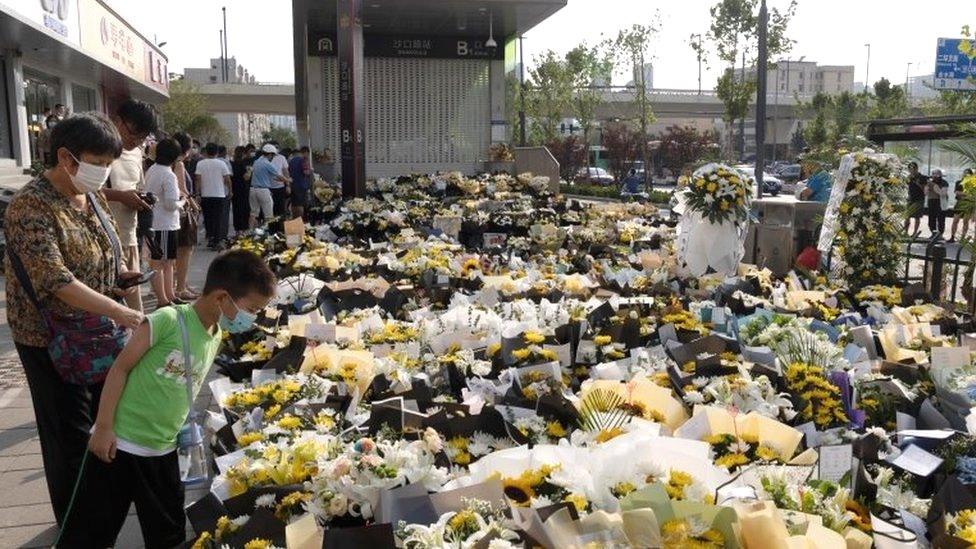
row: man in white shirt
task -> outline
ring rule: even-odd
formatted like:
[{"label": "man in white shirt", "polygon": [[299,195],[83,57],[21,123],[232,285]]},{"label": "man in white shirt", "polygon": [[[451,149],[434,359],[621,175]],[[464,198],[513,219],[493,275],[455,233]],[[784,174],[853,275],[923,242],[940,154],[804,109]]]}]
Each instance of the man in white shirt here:
[{"label": "man in white shirt", "polygon": [[[291,181],[287,157],[284,153],[288,149],[281,149],[281,152],[276,153],[271,162],[281,176],[284,181],[275,181],[270,188],[273,201],[273,211],[275,216],[285,219],[288,212],[288,196],[290,192]],[[270,144],[277,146],[275,142],[270,142]]]},{"label": "man in white shirt", "polygon": [[227,237],[229,221],[229,202],[232,195],[231,184],[231,171],[227,164],[217,157],[219,147],[214,143],[208,143],[204,149],[205,157],[196,164],[195,171],[196,187],[201,198],[200,203],[210,249],[220,249]]},{"label": "man in white shirt", "polygon": [[[143,169],[143,145],[148,135],[157,131],[159,124],[158,114],[154,107],[141,101],[129,99],[120,105],[112,119],[123,141],[123,151],[120,157],[112,163],[109,181],[103,192],[117,224],[120,243],[123,250],[123,270],[137,272],[142,271],[139,252],[141,242],[137,234],[137,218],[140,211],[148,211],[151,207],[139,196],[146,186]],[[135,310],[142,311],[141,293],[137,291],[130,294],[125,298],[127,306]]]}]

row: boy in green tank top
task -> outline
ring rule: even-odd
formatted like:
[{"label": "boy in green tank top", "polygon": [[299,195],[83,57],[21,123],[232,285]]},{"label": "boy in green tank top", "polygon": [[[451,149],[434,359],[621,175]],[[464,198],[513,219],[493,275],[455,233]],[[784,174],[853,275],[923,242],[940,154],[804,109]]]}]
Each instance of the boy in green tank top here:
[{"label": "boy in green tank top", "polygon": [[[181,545],[185,537],[183,501],[184,493],[176,450],[176,438],[190,411],[189,393],[195,398],[218,352],[223,329],[233,333],[249,331],[257,315],[268,303],[275,291],[276,279],[262,259],[250,252],[237,250],[221,254],[210,265],[202,295],[194,303],[161,308],[146,318],[116,359],[104,384],[97,417],[89,443],[89,451],[105,463],[92,468],[102,485],[91,491],[100,500],[90,502],[106,512],[101,546],[113,546],[131,505],[135,503],[146,547],[171,547]],[[182,323],[185,327],[189,351],[190,372],[186,372]],[[188,379],[193,386],[187,391]]]}]

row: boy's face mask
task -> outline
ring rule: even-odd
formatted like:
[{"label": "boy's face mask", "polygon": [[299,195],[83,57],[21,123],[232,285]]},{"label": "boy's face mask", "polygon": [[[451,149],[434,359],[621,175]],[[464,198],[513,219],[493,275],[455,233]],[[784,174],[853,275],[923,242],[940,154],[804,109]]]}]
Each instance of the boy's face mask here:
[{"label": "boy's face mask", "polygon": [[257,314],[253,313],[242,308],[231,299],[230,301],[233,305],[236,312],[232,318],[228,317],[222,308],[218,323],[221,328],[231,333],[241,333],[249,331],[252,327],[257,318]]}]

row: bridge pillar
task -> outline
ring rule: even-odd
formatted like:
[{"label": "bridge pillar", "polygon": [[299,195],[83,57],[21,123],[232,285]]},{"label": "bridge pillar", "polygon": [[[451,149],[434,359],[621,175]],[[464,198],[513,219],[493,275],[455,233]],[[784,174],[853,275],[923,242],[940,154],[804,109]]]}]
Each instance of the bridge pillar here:
[{"label": "bridge pillar", "polygon": [[336,0],[337,10],[337,24],[340,114],[342,185],[343,197],[356,197],[365,195],[365,117],[364,60],[363,30],[362,21],[362,0]]}]

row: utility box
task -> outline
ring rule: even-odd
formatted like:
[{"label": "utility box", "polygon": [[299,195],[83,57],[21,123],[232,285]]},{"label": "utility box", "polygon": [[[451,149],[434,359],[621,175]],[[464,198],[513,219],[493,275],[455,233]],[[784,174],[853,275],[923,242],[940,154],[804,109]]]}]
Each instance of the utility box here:
[{"label": "utility box", "polygon": [[752,205],[752,214],[759,221],[750,225],[745,244],[745,262],[767,267],[776,275],[783,276],[793,267],[796,257],[805,247],[816,244],[826,204],[817,202],[796,201],[789,197],[773,197],[755,200]]},{"label": "utility box", "polygon": [[793,243],[793,228],[789,226],[760,225],[756,228],[755,239],[755,252],[754,263],[759,266],[769,268],[776,276],[784,276],[792,267],[794,262],[795,254]]}]

